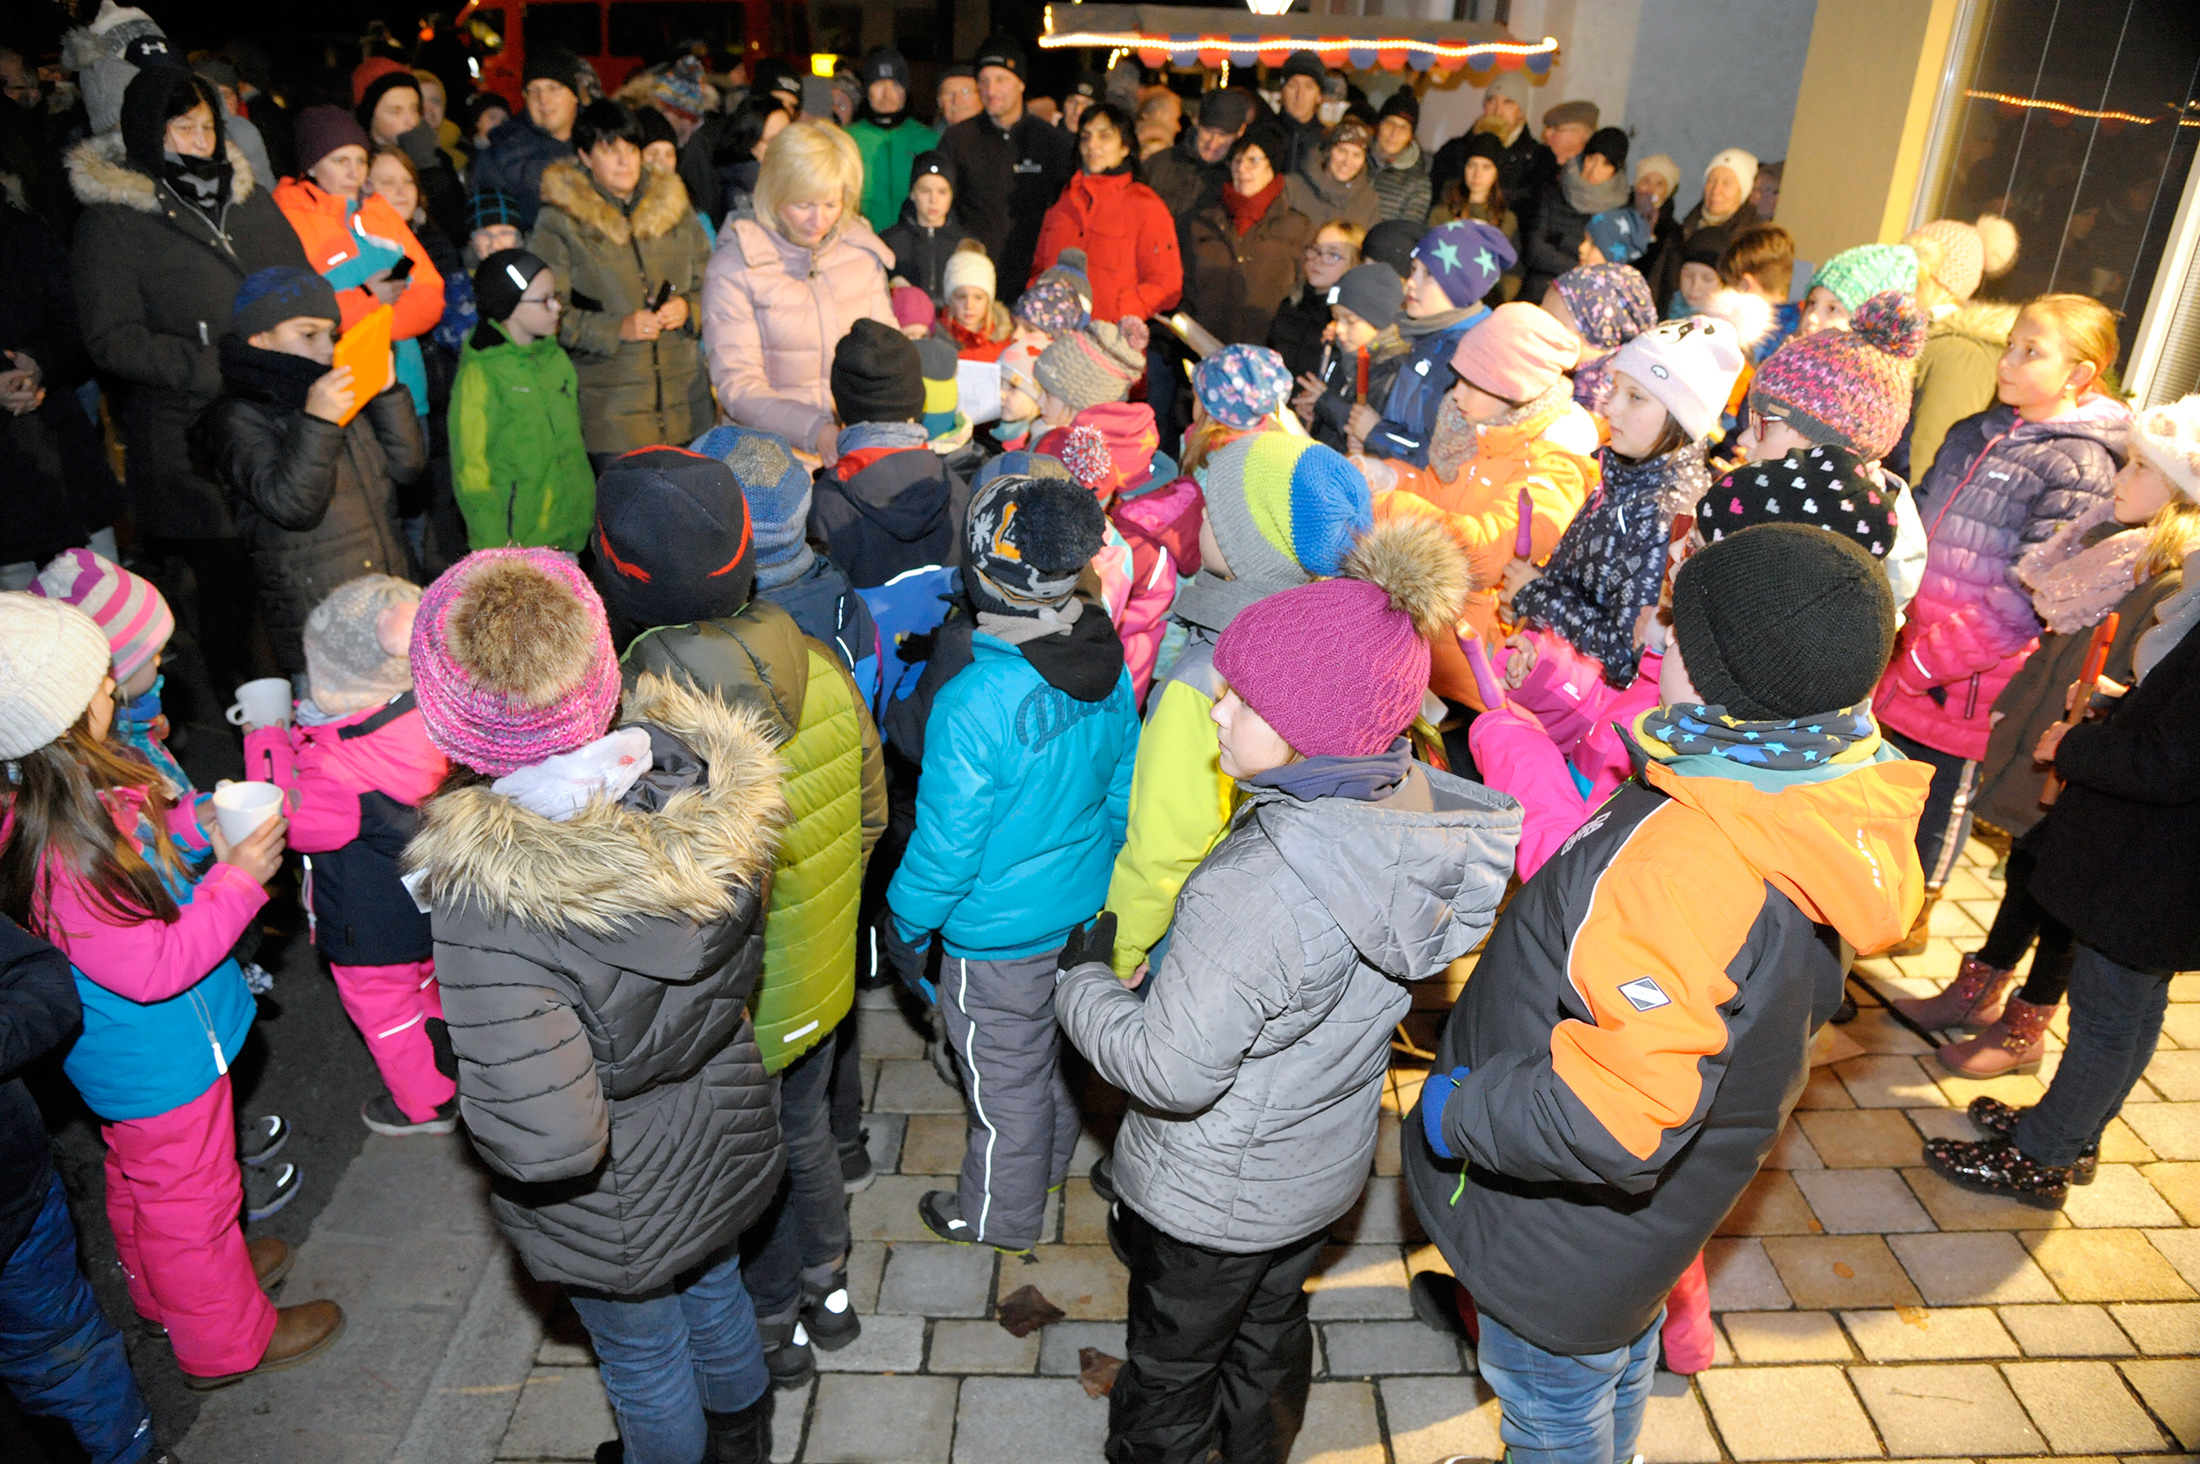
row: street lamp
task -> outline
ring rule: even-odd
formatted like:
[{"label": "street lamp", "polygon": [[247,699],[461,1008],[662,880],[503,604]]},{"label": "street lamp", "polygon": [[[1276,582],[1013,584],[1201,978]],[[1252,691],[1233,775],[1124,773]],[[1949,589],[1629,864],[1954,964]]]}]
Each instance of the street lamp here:
[{"label": "street lamp", "polygon": [[1265,16],[1277,16],[1285,14],[1292,8],[1293,0],[1246,0],[1247,6],[1253,13]]}]

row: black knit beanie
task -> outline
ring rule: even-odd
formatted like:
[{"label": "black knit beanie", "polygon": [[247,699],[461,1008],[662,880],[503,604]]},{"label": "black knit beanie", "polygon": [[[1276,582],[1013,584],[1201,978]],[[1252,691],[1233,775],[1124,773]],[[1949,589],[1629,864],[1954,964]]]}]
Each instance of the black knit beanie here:
[{"label": "black knit beanie", "polygon": [[539,50],[529,49],[523,68],[522,88],[536,79],[550,79],[572,91],[576,97],[585,100],[585,89],[581,77],[584,64],[574,51],[562,47],[550,47]]},{"label": "black knit beanie", "polygon": [[916,421],[923,415],[925,399],[921,360],[916,344],[895,327],[866,317],[858,319],[836,348],[830,374],[830,391],[842,425],[851,426],[859,423]]},{"label": "black knit beanie", "polygon": [[1685,562],[1674,581],[1673,625],[1685,668],[1703,703],[1746,721],[1786,719],[1850,707],[1870,696],[1892,654],[1897,626],[1891,592],[1881,566],[1857,543],[1814,526],[1772,522],[1745,529],[1703,549]]},{"label": "black knit beanie", "polygon": [[655,446],[624,453],[605,468],[597,483],[591,575],[609,610],[637,628],[684,624],[733,615],[750,600],[755,576],[753,530],[746,500],[732,470],[721,460],[677,447]]},{"label": "black knit beanie", "polygon": [[549,267],[545,261],[522,248],[494,252],[477,266],[473,278],[476,310],[480,320],[502,322],[508,318],[535,277]]}]

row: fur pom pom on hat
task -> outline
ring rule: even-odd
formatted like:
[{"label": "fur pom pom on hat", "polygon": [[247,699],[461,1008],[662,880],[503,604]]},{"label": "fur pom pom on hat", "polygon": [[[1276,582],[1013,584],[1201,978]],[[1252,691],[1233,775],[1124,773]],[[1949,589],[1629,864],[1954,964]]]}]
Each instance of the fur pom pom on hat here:
[{"label": "fur pom pom on hat", "polygon": [[0,759],[20,758],[54,741],[77,723],[110,671],[110,645],[95,620],[71,604],[26,593],[0,593]]},{"label": "fur pom pom on hat", "polygon": [[2188,395],[2177,401],[2152,407],[2135,418],[2130,434],[2130,450],[2164,474],[2184,499],[2200,503],[2200,395]]},{"label": "fur pom pom on hat", "polygon": [[1984,279],[1998,277],[2014,265],[2020,241],[2013,225],[1999,215],[1985,214],[1972,224],[1946,219],[1934,221],[1915,231],[1904,241],[1917,251],[1922,273],[1930,275],[1959,304],[1969,301]]},{"label": "fur pom pom on hat", "polygon": [[1256,602],[1238,614],[1220,637],[1214,657],[1215,670],[1293,749],[1305,756],[1364,757],[1386,751],[1418,714],[1430,669],[1430,637],[1450,634],[1473,584],[1464,556],[1450,534],[1429,520],[1393,520],[1377,525],[1354,543],[1344,558],[1341,577],[1289,589]]},{"label": "fur pom pom on hat", "polygon": [[974,491],[969,504],[965,538],[965,576],[981,609],[1029,616],[1062,604],[1074,592],[1081,572],[1101,547],[1108,527],[1105,515],[1093,494],[1072,478],[1004,473]]},{"label": "fur pom pom on hat", "polygon": [[410,651],[417,701],[431,742],[452,761],[494,778],[588,744],[605,734],[619,702],[620,676],[601,599],[576,564],[552,549],[499,548],[473,552],[448,570],[424,591],[413,628]]},{"label": "fur pom pom on hat", "polygon": [[417,586],[391,575],[364,575],[340,586],[310,612],[302,634],[310,694],[315,705],[330,716],[343,716],[388,702],[412,686],[409,641],[423,591]]},{"label": "fur pom pom on hat", "polygon": [[1888,290],[1867,300],[1853,314],[1849,330],[1823,330],[1790,339],[1762,363],[1752,381],[1748,398],[1753,408],[1784,419],[1811,441],[1844,446],[1866,460],[1880,459],[1896,445],[1908,420],[1916,362],[1927,335],[1925,315],[1913,296]]}]

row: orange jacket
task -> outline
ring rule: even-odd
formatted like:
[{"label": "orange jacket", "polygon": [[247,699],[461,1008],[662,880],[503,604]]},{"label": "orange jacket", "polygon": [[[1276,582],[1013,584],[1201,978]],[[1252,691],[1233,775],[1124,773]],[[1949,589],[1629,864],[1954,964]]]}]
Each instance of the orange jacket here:
[{"label": "orange jacket", "polygon": [[[412,231],[383,198],[369,194],[357,208],[355,222],[362,233],[402,249],[413,262],[407,287],[392,306],[392,339],[403,340],[425,335],[436,325],[444,309],[443,280]],[[274,190],[274,200],[300,240],[309,264],[324,275],[361,252],[344,199],[307,180],[294,178],[281,181]],[[370,288],[360,286],[338,290],[342,327],[348,331],[381,303]]]},{"label": "orange jacket", "polygon": [[[1520,493],[1525,489],[1532,505],[1531,559],[1539,563],[1546,559],[1600,481],[1597,423],[1567,396],[1545,410],[1513,425],[1477,428],[1477,451],[1448,482],[1433,469],[1394,461],[1395,488],[1376,499],[1376,516],[1431,516],[1441,519],[1464,547],[1476,584],[1488,587],[1471,598],[1461,625],[1486,639],[1496,640],[1497,586],[1517,547]],[[1468,664],[1451,636],[1432,641],[1432,688],[1448,699],[1482,707]]]}]

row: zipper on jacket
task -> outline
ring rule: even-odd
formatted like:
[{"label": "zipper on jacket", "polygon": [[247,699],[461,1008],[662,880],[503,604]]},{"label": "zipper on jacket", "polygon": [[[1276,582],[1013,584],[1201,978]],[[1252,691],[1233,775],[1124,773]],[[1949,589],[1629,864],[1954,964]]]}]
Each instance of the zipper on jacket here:
[{"label": "zipper on jacket", "polygon": [[228,1071],[226,1058],[222,1050],[210,1009],[195,987],[187,993],[207,1035],[214,1059],[218,1077],[226,1076]]}]

